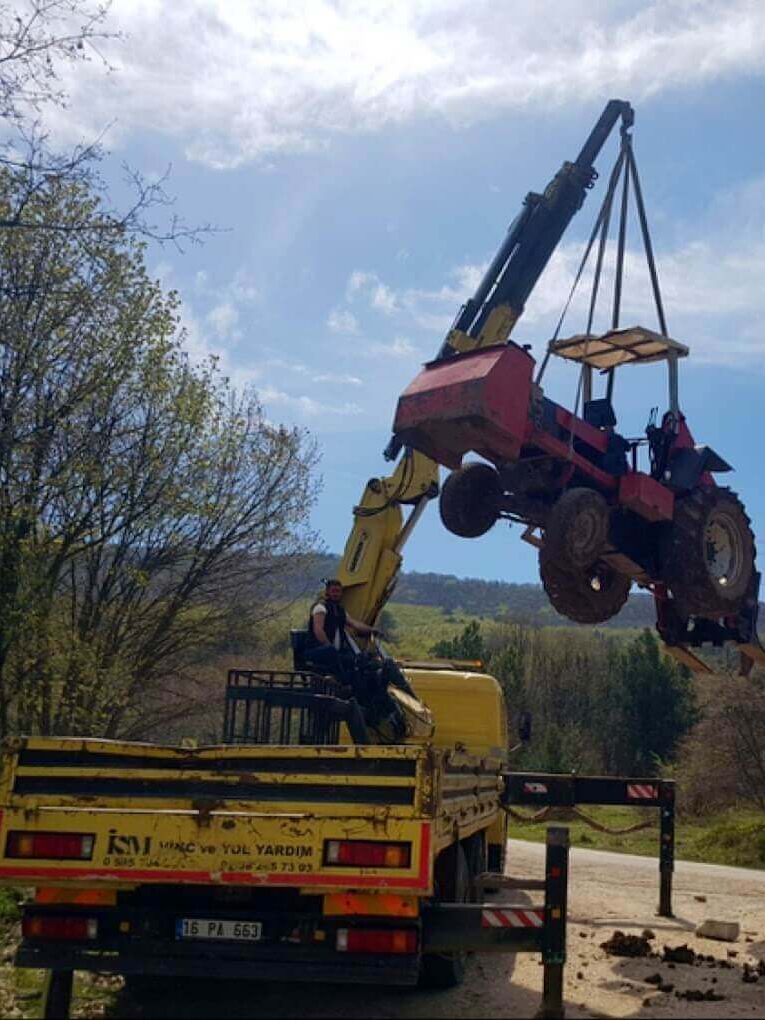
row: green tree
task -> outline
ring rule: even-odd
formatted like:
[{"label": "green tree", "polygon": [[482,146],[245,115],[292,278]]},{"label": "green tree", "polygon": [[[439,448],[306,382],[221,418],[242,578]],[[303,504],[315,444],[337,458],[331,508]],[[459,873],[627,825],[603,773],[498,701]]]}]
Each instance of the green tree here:
[{"label": "green tree", "polygon": [[431,654],[444,658],[460,660],[483,660],[485,652],[483,638],[478,621],[470,621],[458,636],[452,639],[445,639],[434,644],[430,650]]},{"label": "green tree", "polygon": [[30,169],[0,170],[0,218],[23,200],[25,220],[36,229],[0,231],[0,536],[0,730],[119,734],[163,717],[156,711],[186,710],[185,685],[196,656],[218,638],[233,613],[253,626],[272,608],[272,580],[294,562],[310,539],[306,523],[314,494],[315,449],[304,434],[267,423],[254,393],[235,394],[211,364],[193,367],[184,355],[177,296],[165,293],[146,273],[143,244],[125,232],[103,229],[100,198],[82,181],[65,176],[39,180],[30,195]]},{"label": "green tree", "polygon": [[618,737],[614,764],[617,772],[629,774],[654,774],[659,761],[673,758],[680,741],[691,729],[698,717],[693,685],[690,673],[685,667],[679,666],[663,653],[655,636],[646,629],[625,647],[618,660],[619,678],[616,723]]}]

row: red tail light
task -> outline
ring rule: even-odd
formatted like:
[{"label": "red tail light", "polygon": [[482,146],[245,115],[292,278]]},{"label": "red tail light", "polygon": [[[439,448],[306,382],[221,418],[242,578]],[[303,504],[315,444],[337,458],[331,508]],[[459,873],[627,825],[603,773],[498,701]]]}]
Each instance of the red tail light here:
[{"label": "red tail light", "polygon": [[339,929],[337,933],[336,948],[338,952],[381,954],[413,954],[417,952],[418,946],[418,938],[416,929]]},{"label": "red tail light", "polygon": [[12,831],[8,835],[6,846],[6,856],[10,858],[32,859],[91,860],[96,836],[91,834]]},{"label": "red tail light", "polygon": [[411,859],[411,844],[376,841],[344,840],[327,840],[325,844],[324,861],[326,865],[337,866],[350,866],[380,868],[409,868]]},{"label": "red tail light", "polygon": [[22,933],[25,938],[64,941],[81,941],[97,939],[98,934],[98,923],[97,919],[80,916],[57,916],[32,915],[23,917],[22,926]]}]

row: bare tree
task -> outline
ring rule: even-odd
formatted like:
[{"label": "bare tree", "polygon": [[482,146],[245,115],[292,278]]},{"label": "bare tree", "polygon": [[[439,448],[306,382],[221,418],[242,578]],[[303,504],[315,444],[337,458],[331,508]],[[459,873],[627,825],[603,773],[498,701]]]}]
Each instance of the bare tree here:
[{"label": "bare tree", "polygon": [[750,678],[721,674],[715,675],[713,683],[703,682],[703,714],[701,720],[683,744],[677,772],[683,791],[683,800],[692,811],[701,813],[718,808],[732,806],[738,801],[747,802],[765,810],[765,685],[760,674],[756,673]]},{"label": "bare tree", "polygon": [[90,0],[27,0],[19,3],[0,2],[0,119],[17,123],[39,113],[47,105],[64,106],[68,97],[60,79],[60,66],[85,61],[95,57],[108,66],[98,47],[102,42],[117,35],[106,31],[105,25],[110,3],[95,3]]},{"label": "bare tree", "polygon": [[[108,201],[106,186],[98,170],[104,155],[101,137],[75,146],[70,151],[58,152],[52,149],[41,119],[47,106],[65,107],[68,97],[60,76],[62,66],[98,59],[107,71],[110,65],[99,49],[103,41],[120,39],[119,34],[106,30],[110,3],[97,3],[92,0],[24,0],[16,3],[0,2],[0,124],[6,124],[5,138],[0,137],[0,165],[25,172],[25,186],[14,191],[15,202],[0,215],[0,229],[45,230],[55,233],[96,227],[111,233],[130,232],[160,244],[171,243],[181,250],[185,242],[195,242],[216,229],[208,223],[190,225],[176,212],[174,198],[166,191],[171,167],[157,180],[148,180],[140,171],[123,163],[124,182],[131,197],[125,209],[114,208]],[[28,205],[52,176],[77,181],[101,197],[97,222],[75,225],[25,216]]]}]

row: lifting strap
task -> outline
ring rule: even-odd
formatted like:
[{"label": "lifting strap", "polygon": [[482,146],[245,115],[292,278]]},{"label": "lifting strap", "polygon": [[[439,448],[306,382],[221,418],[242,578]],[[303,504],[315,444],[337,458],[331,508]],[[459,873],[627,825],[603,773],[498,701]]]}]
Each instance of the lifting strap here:
[{"label": "lifting strap", "polygon": [[[598,249],[590,296],[586,332],[587,337],[591,334],[600,288],[604,258],[607,245],[613,202],[619,181],[623,174],[616,256],[611,322],[611,329],[619,328],[622,298],[630,186],[634,192],[644,251],[649,271],[655,306],[662,336],[668,334],[652,243],[630,133],[622,128],[620,150],[611,173],[607,190],[568,296],[536,378],[536,383],[540,383],[596,240],[598,238]],[[584,379],[587,366],[582,364],[574,412],[578,414]],[[614,369],[607,371],[608,399],[612,396]]]}]

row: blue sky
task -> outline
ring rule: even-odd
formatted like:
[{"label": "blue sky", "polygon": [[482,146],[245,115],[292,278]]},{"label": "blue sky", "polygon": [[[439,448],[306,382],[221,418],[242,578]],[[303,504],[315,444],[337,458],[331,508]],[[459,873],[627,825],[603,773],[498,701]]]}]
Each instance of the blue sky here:
[{"label": "blue sky", "polygon": [[[765,377],[765,139],[761,130],[765,80],[765,4],[757,0],[662,0],[656,3],[597,0],[514,0],[513,4],[431,0],[324,3],[275,0],[116,0],[109,19],[125,36],[104,46],[113,70],[107,76],[98,60],[66,73],[71,105],[51,120],[55,140],[90,138],[110,124],[106,139],[113,154],[152,175],[173,164],[171,187],[185,216],[228,228],[182,255],[168,249],[151,255],[154,272],[182,295],[189,348],[195,358],[215,353],[235,382],[256,385],[270,418],[310,428],[321,444],[324,489],[313,521],[329,549],[340,551],[351,525],[350,511],[368,477],[386,470],[382,455],[398,394],[435,350],[529,190],[541,190],[565,159],[573,159],[608,98],[628,98],[636,108],[635,149],[652,227],[670,334],[691,346],[691,358],[682,365],[681,403],[697,440],[710,444],[737,468],[729,480],[748,505],[756,530],[765,535],[765,498],[759,449]],[[535,555],[504,525],[478,541],[458,540],[444,531],[432,506],[407,547],[405,567],[514,581],[536,580]],[[593,191],[535,291],[514,336],[541,354],[554,326],[603,193]],[[653,404],[665,405],[665,383],[656,367],[622,371],[615,398],[623,432],[638,435]],[[656,325],[633,223],[623,322]],[[575,370],[558,365],[548,374],[547,393],[563,404],[574,405]],[[598,164],[605,177],[616,153],[613,139]],[[573,306],[568,333],[583,329],[581,305]]]}]

